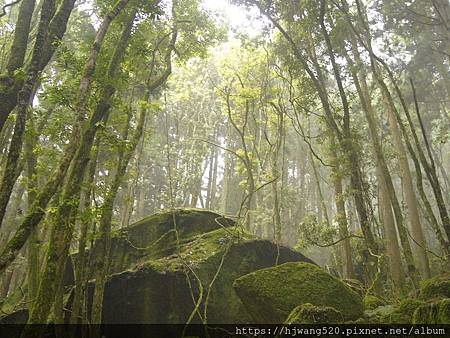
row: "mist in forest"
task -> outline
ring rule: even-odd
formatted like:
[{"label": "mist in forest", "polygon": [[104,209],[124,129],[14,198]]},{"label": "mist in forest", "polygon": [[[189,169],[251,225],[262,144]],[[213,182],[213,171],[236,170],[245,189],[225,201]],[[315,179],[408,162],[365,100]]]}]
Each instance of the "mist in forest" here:
[{"label": "mist in forest", "polygon": [[[24,324],[116,322],[107,305],[115,274],[137,268],[144,261],[158,262],[158,268],[171,269],[168,259],[174,255],[184,260],[184,244],[188,255],[219,252],[209,245],[194,246],[212,231],[232,227],[239,238],[282,250],[281,262],[300,261],[318,265],[325,274],[360,296],[361,314],[334,322],[385,323],[449,323],[450,193],[450,6],[449,0],[286,0],[116,0],[18,0],[0,0],[0,321],[25,310]],[[242,272],[227,272],[229,289],[255,322],[259,322],[245,297],[240,276],[282,266],[277,260]],[[188,263],[183,263],[187,279],[211,290],[229,251],[227,246],[216,272],[204,273],[213,279],[203,283]],[[209,295],[201,292],[190,317],[178,321],[206,323]],[[315,306],[329,306],[342,312],[338,305],[302,300]],[[203,229],[188,236],[182,232],[191,227]],[[215,222],[203,218],[210,211],[214,212]],[[141,240],[141,246],[131,242],[132,235]]]}]

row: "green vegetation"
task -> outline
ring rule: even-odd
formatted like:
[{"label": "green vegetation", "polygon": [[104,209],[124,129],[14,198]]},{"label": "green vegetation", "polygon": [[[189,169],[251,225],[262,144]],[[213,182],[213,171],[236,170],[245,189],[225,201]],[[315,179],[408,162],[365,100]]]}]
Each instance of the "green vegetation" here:
[{"label": "green vegetation", "polygon": [[372,310],[376,308],[387,304],[381,299],[373,295],[366,295],[363,300],[364,304],[364,308],[367,310]]},{"label": "green vegetation", "polygon": [[422,281],[419,293],[419,298],[426,300],[437,298],[450,298],[450,274],[446,273],[447,274],[440,275],[433,278]]},{"label": "green vegetation", "polygon": [[[2,322],[41,323],[220,323],[285,322],[290,315],[293,322],[404,323],[448,323],[450,288],[450,4],[448,0],[93,0],[0,0],[0,306]],[[27,326],[22,336],[44,337],[44,331]],[[76,332],[58,332],[57,336],[75,338]],[[91,335],[101,336],[98,324]]]},{"label": "green vegetation", "polygon": [[305,303],[295,308],[290,314],[284,324],[325,324],[340,323],[343,321],[343,317],[341,313],[335,309],[331,307],[319,306],[315,306],[309,303]]},{"label": "green vegetation", "polygon": [[359,295],[353,291],[346,285],[317,266],[307,263],[286,263],[275,267],[257,271],[239,278],[234,283],[234,288],[245,306],[258,322],[277,323],[283,322],[294,308],[300,304],[310,303],[316,306],[323,306],[332,307],[342,313],[343,319],[350,320],[359,318],[363,312],[363,303]]},{"label": "green vegetation", "polygon": [[437,301],[429,302],[426,304],[419,306],[415,311],[413,317],[413,323],[418,324],[450,324],[450,299],[443,299]]}]

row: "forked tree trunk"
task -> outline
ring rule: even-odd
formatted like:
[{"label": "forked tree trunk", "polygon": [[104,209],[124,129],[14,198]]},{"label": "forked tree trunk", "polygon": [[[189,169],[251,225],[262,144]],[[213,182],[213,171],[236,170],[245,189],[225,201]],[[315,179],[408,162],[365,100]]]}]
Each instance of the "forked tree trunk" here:
[{"label": "forked tree trunk", "polygon": [[34,88],[38,80],[40,69],[40,63],[44,48],[45,43],[48,33],[48,28],[55,9],[55,4],[56,0],[44,0],[43,6],[41,10],[41,15],[30,62],[30,66],[27,70],[27,76],[24,84],[18,94],[18,104],[16,110],[16,116],[13,134],[8,152],[6,164],[0,186],[0,223],[4,216],[9,199],[16,180],[16,172],[18,168],[18,163],[22,148],[28,110],[30,106],[30,102]]},{"label": "forked tree trunk", "polygon": [[[74,222],[77,214],[79,202],[79,195],[84,174],[97,129],[97,124],[105,117],[109,110],[109,101],[114,91],[114,87],[108,85],[102,94],[98,105],[83,131],[81,138],[76,140],[79,145],[72,165],[69,170],[67,179],[55,219],[55,223],[50,236],[49,247],[45,264],[45,268],[40,282],[38,294],[35,305],[30,312],[28,323],[45,323],[48,317],[55,300],[55,294],[62,282],[62,278],[73,233]],[[76,110],[80,119],[85,115],[90,86],[94,75],[97,57],[103,44],[105,36],[109,29],[111,23],[127,4],[129,0],[119,0],[114,6],[112,10],[107,13],[98,31],[88,60],[85,66],[84,74],[81,79]],[[109,72],[110,77],[114,76],[120,63],[126,47],[119,44],[116,48],[116,53],[111,60]],[[37,336],[41,333],[38,329],[34,331],[29,325],[23,333]]]}]

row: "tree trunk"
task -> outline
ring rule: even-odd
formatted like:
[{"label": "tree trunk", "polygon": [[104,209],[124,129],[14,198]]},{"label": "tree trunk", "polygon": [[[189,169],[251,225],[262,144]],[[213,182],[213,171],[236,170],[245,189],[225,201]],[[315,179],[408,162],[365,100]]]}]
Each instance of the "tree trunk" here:
[{"label": "tree trunk", "polygon": [[8,61],[6,67],[8,73],[0,77],[0,131],[2,131],[5,123],[17,100],[17,95],[21,81],[14,78],[14,72],[18,69],[23,66],[23,64],[27,48],[30,29],[30,24],[35,5],[35,0],[22,0],[19,8],[19,12],[14,32],[14,36]]},{"label": "tree trunk", "polygon": [[[95,288],[94,292],[91,316],[91,322],[95,324],[100,324],[102,317],[103,294],[108,270],[110,255],[111,225],[114,203],[118,190],[125,175],[128,164],[142,136],[145,123],[146,113],[145,107],[141,111],[138,123],[132,139],[131,144],[126,150],[122,149],[119,151],[118,162],[112,184],[106,196],[105,201],[102,207],[102,211],[99,226],[99,239],[96,244],[96,247],[99,248],[99,259],[96,259],[96,264],[95,271],[97,272],[95,278]],[[128,137],[130,120],[131,120],[131,113],[130,113],[126,128],[123,134],[123,138],[125,141]],[[148,101],[151,91],[148,91],[145,98]],[[173,48],[170,47],[169,56]]]},{"label": "tree trunk", "polygon": [[[79,146],[70,169],[56,217],[56,222],[52,230],[44,271],[40,283],[38,294],[34,308],[30,312],[28,323],[45,323],[55,300],[54,296],[62,280],[64,269],[73,232],[74,223],[78,209],[81,184],[97,129],[97,125],[108,113],[110,106],[110,99],[114,92],[114,86],[107,85],[95,110],[82,134],[81,138],[77,140]],[[79,119],[85,115],[90,86],[94,74],[97,57],[103,44],[104,39],[111,23],[127,4],[129,0],[119,0],[112,9],[105,16],[96,36],[91,53],[85,67],[84,73],[81,79],[76,110]],[[116,73],[127,45],[127,37],[124,45],[118,44],[111,60],[107,76],[112,79]],[[37,331],[33,334],[40,335]],[[23,333],[28,334],[27,329]]]},{"label": "tree trunk", "polygon": [[352,252],[349,235],[347,217],[345,205],[345,199],[343,191],[342,180],[342,175],[339,171],[338,164],[338,160],[333,153],[333,162],[335,165],[333,168],[332,177],[335,193],[335,200],[336,212],[335,219],[338,224],[339,228],[339,235],[342,240],[342,247],[344,255],[344,265],[343,274],[344,278],[352,279],[356,277],[352,257]]},{"label": "tree trunk", "polygon": [[[366,76],[355,39],[352,40],[353,52],[356,60],[356,64],[359,70],[359,77],[355,70],[355,68],[349,57],[346,58],[352,70],[352,74],[369,127],[369,132],[377,162],[377,174],[380,186],[380,191],[383,197],[388,199],[394,212],[395,218],[408,268],[408,272],[413,280],[415,280],[415,267],[410,244],[408,238],[407,230],[404,225],[402,211],[395,192],[395,188],[385,159],[380,139],[378,133],[377,123],[370,97],[368,87],[366,81]],[[391,208],[386,206],[382,213],[387,236],[395,236],[387,239],[388,251],[393,255],[399,254],[395,228],[391,229],[390,227],[395,225],[391,221],[390,216],[392,216]],[[420,270],[424,278],[428,278],[430,274],[427,254],[425,248],[420,251],[416,251],[419,263]],[[400,257],[391,256],[391,261],[397,265],[402,262]],[[422,230],[419,218],[413,221],[410,226],[417,226]],[[395,283],[400,286],[401,277],[394,273]],[[391,273],[393,273],[393,269],[398,269],[398,266],[391,266]],[[427,247],[424,241],[423,248]],[[382,202],[386,203],[386,199]]]},{"label": "tree trunk", "polygon": [[[52,12],[52,18],[47,30],[47,35],[38,65],[38,72],[41,72],[49,62],[66,31],[68,21],[74,6],[75,0],[63,0],[54,17]],[[3,128],[4,122],[12,111],[18,105],[18,93],[23,90],[24,82],[19,78],[17,79],[9,76],[0,80],[0,130]],[[12,52],[10,65],[11,69],[24,62],[21,54],[26,52],[26,44],[19,49]],[[29,32],[25,33],[26,26],[28,23],[28,32],[30,23],[25,22],[29,13],[23,16],[24,20],[17,38],[17,42],[25,40],[25,34],[27,39]],[[31,15],[33,11],[34,3],[31,5],[30,0],[25,0],[22,5],[28,4],[27,10],[31,10]],[[26,74],[35,66],[28,64],[24,66]],[[44,0],[39,6],[43,8]],[[33,100],[32,96],[29,101]]]},{"label": "tree trunk", "polygon": [[[27,186],[28,206],[32,206],[35,201],[36,197],[36,191],[39,189],[36,174],[37,159],[34,150],[34,144],[37,144],[37,135],[33,126],[31,118],[30,119],[30,130],[27,136],[25,134],[25,140],[24,151],[27,164]],[[38,287],[39,269],[40,266],[39,261],[39,233],[37,228],[34,228],[31,232],[28,241],[28,258],[27,267],[28,301],[32,304],[36,296]]]},{"label": "tree trunk", "polygon": [[0,221],[2,220],[15,182],[15,177],[22,148],[28,109],[30,105],[30,100],[39,75],[40,70],[39,65],[48,31],[49,24],[54,12],[56,0],[45,0],[42,7],[40,20],[31,58],[30,66],[27,73],[27,77],[24,85],[18,95],[18,103],[16,117],[13,134],[9,148],[6,166],[3,175],[0,187]]},{"label": "tree trunk", "polygon": [[[81,312],[86,289],[85,290],[86,281],[86,252],[88,231],[89,227],[94,221],[89,218],[83,217],[83,213],[87,212],[90,207],[93,187],[92,186],[95,178],[95,174],[97,165],[97,161],[100,143],[100,138],[97,136],[96,142],[89,161],[89,165],[84,180],[84,188],[81,193],[80,198],[80,214],[82,215],[80,223],[80,232],[78,244],[78,253],[74,262],[75,288],[70,319],[70,324],[77,324],[81,322]],[[75,337],[76,330],[71,334]]]}]

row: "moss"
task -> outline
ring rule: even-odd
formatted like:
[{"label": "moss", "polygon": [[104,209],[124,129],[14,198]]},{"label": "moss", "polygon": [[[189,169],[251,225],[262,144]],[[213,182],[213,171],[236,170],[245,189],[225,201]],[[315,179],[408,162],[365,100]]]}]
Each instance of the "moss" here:
[{"label": "moss", "polygon": [[422,281],[420,287],[419,297],[424,300],[428,300],[436,298],[450,298],[450,273],[446,273],[446,274]]},{"label": "moss", "polygon": [[446,298],[448,299],[443,299],[429,302],[418,307],[415,311],[413,315],[413,324],[450,324],[450,299]]},{"label": "moss", "polygon": [[27,302],[27,288],[26,283],[24,286],[17,288],[5,299],[4,299],[0,305],[0,318],[6,316],[15,312],[16,311],[26,308]]},{"label": "moss", "polygon": [[361,297],[364,297],[365,293],[366,293],[364,287],[363,283],[358,280],[354,279],[342,279],[342,283],[343,282],[347,285],[354,291],[358,293]]},{"label": "moss", "polygon": [[384,301],[377,297],[373,295],[366,295],[363,300],[365,309],[372,310],[378,307],[386,305],[386,304]]},{"label": "moss", "polygon": [[[172,211],[164,211],[156,213],[139,221],[126,228],[113,231],[111,242],[111,246],[110,269],[111,273],[116,273],[130,269],[143,261],[155,260],[170,256],[178,251],[177,240],[177,236],[174,230],[176,227],[178,236],[178,240],[183,245],[204,234],[216,230],[224,230],[235,225],[234,221],[214,212],[206,210],[188,208],[186,209],[176,209]],[[90,252],[86,252],[86,256],[91,260],[87,273],[89,279],[94,277],[95,272],[92,268],[96,266],[95,261],[99,257],[96,246]],[[73,268],[70,259],[66,267],[65,278],[64,285],[74,285],[74,280]],[[76,255],[74,253],[72,260]]]},{"label": "moss", "polygon": [[445,299],[441,301],[439,307],[439,313],[438,322],[441,324],[450,324],[450,299]]},{"label": "moss", "polygon": [[401,324],[408,324],[412,323],[412,318],[415,310],[420,306],[424,304],[424,302],[420,300],[416,299],[405,299],[396,307],[392,311],[385,314],[381,316],[380,323]]},{"label": "moss", "polygon": [[[196,209],[174,209],[176,210],[156,213],[130,226],[126,231],[126,238],[137,247],[148,247],[153,250],[149,245],[159,243],[161,245],[172,243],[176,238],[174,229],[176,229],[178,234],[178,238],[187,238],[221,228],[233,226],[234,222],[231,220],[211,211]],[[123,233],[118,232],[116,236],[121,236]]]},{"label": "moss", "polygon": [[340,323],[343,321],[343,317],[341,313],[335,309],[331,307],[321,306],[317,306],[307,303],[299,306],[294,309],[290,314],[284,324],[325,324]]},{"label": "moss", "polygon": [[371,323],[378,324],[388,322],[390,322],[390,319],[386,320],[396,309],[397,308],[390,304],[384,306],[378,307],[372,310],[366,310],[364,313],[364,318],[366,323]]},{"label": "moss", "polygon": [[[146,261],[144,256],[139,265],[125,272],[113,275],[105,290],[105,302],[104,309],[105,323],[122,323],[126,322],[141,323],[185,323],[194,307],[194,300],[198,300],[202,289],[202,301],[197,312],[210,323],[250,323],[252,319],[236,294],[232,286],[234,280],[253,271],[275,265],[278,257],[279,262],[296,261],[309,261],[306,257],[286,247],[278,247],[270,241],[258,240],[231,227],[218,229],[189,238],[181,239],[179,248],[176,253],[160,259]],[[195,314],[192,323],[200,323],[201,319]]]},{"label": "moss", "polygon": [[357,319],[363,314],[363,305],[361,297],[338,279],[332,276],[313,264],[301,262],[291,262],[276,267],[259,270],[237,279],[233,285],[240,298],[256,321],[270,323],[281,323],[298,304],[310,303],[317,306],[328,306],[342,312],[345,320]]},{"label": "moss", "polygon": [[247,240],[251,237],[249,235],[245,235],[245,237],[238,236],[238,229],[233,227],[231,228],[222,228],[215,230],[180,241],[179,247],[176,243],[172,245],[173,251],[177,251],[177,254],[173,254],[159,259],[149,261],[148,255],[140,259],[141,263],[137,265],[136,269],[145,268],[146,265],[159,271],[176,271],[185,269],[187,264],[192,268],[200,264],[218,253],[223,251],[227,244],[233,243],[237,243],[242,240]]},{"label": "moss", "polygon": [[346,324],[367,324],[367,321],[363,318],[359,318],[353,321],[350,321],[344,323]]},{"label": "moss", "polygon": [[420,306],[424,304],[424,302],[420,300],[416,299],[404,299],[400,304],[398,308],[399,312],[411,317],[413,316],[415,310]]}]

